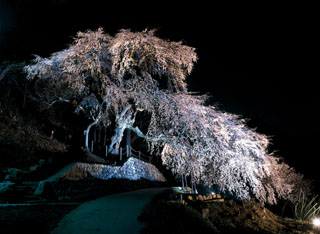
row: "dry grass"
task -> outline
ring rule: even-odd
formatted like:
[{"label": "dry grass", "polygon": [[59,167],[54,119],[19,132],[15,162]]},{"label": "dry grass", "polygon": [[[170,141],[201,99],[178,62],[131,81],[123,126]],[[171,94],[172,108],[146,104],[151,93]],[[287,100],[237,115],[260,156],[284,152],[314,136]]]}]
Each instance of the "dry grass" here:
[{"label": "dry grass", "polygon": [[218,204],[209,204],[209,220],[217,226],[220,231],[228,233],[241,230],[245,233],[315,233],[315,229],[313,227],[310,223],[288,218],[283,218],[276,215],[266,208],[260,204],[252,202],[248,202],[229,200],[224,203]]},{"label": "dry grass", "polygon": [[66,146],[62,143],[54,139],[52,141],[48,135],[41,130],[41,125],[35,120],[26,119],[16,110],[9,110],[0,103],[0,154],[1,156],[0,161],[2,166],[23,167],[38,161],[40,156],[39,152],[62,153],[66,152]]}]

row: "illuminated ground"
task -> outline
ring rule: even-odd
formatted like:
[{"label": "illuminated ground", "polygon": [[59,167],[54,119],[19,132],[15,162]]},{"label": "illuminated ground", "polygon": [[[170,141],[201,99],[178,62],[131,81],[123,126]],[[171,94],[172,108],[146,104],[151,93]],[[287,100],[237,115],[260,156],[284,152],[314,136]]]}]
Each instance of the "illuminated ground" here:
[{"label": "illuminated ground", "polygon": [[153,196],[162,192],[166,188],[154,188],[150,189],[146,189],[130,192],[120,194],[110,195],[91,201],[84,203],[64,217],[59,223],[57,227],[53,232],[54,234],[67,233],[106,233],[110,234],[115,233],[119,234],[124,233],[139,233],[143,226],[144,225],[137,220],[138,215],[142,212],[142,208],[149,202],[150,202]]}]

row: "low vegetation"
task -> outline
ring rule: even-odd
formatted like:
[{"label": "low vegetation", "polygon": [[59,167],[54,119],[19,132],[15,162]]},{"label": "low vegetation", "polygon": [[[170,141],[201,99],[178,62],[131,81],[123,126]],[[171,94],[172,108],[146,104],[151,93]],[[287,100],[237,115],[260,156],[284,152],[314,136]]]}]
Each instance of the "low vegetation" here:
[{"label": "low vegetation", "polygon": [[210,203],[199,201],[187,201],[183,204],[177,201],[174,202],[169,200],[169,190],[157,197],[145,207],[142,214],[138,219],[147,225],[142,232],[150,234],[156,233],[319,233],[317,229],[310,222],[288,218],[281,217],[275,214],[261,204],[253,202],[246,202],[238,200],[227,199],[222,203]]},{"label": "low vegetation", "polygon": [[306,196],[306,194],[301,190],[299,194],[299,197],[297,201],[292,203],[292,207],[293,213],[294,218],[300,220],[309,220],[320,215],[320,201],[317,195],[310,196]]}]

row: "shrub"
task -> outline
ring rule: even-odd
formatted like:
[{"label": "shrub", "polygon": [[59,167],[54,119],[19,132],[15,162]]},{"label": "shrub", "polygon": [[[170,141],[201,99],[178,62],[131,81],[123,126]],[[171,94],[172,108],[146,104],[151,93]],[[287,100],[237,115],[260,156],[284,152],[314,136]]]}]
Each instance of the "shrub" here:
[{"label": "shrub", "polygon": [[301,220],[309,220],[313,217],[318,216],[320,213],[320,200],[316,194],[311,197],[306,196],[304,192],[301,190],[297,201],[292,203],[293,212],[294,218]]}]

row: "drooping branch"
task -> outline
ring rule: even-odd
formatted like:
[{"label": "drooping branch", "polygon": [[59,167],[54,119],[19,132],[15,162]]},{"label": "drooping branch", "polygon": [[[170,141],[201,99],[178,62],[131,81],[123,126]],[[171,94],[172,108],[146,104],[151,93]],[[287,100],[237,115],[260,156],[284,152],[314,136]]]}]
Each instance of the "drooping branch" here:
[{"label": "drooping branch", "polygon": [[10,64],[10,65],[6,67],[6,68],[1,71],[0,76],[0,83],[1,81],[11,69],[13,66],[13,64]]}]

